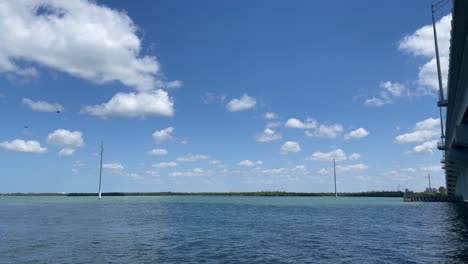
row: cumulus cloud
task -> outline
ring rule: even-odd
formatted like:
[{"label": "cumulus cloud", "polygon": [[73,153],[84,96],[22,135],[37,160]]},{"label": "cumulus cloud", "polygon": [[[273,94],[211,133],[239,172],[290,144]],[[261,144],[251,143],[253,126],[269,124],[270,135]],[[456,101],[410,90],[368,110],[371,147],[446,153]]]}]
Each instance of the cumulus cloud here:
[{"label": "cumulus cloud", "polygon": [[0,72],[22,74],[35,72],[35,68],[22,68],[15,62],[19,60],[37,64],[97,83],[105,83],[117,81],[127,86],[143,91],[156,88],[181,86],[178,82],[165,82],[160,79],[161,74],[159,64],[155,57],[139,55],[142,49],[141,40],[136,33],[140,30],[125,12],[116,10],[94,2],[84,0],[68,1],[38,0],[36,1],[8,1],[0,4],[0,39],[2,44],[0,48]]},{"label": "cumulus cloud", "polygon": [[433,118],[429,118],[422,121],[416,123],[413,129],[415,131],[399,135],[394,140],[399,143],[418,143],[430,140],[440,135],[440,119]]},{"label": "cumulus cloud", "polygon": [[[435,91],[439,88],[438,85],[434,43],[433,34],[433,28],[431,23],[418,29],[410,35],[408,35],[399,41],[398,49],[404,52],[406,52],[416,57],[428,58],[429,60],[419,68],[418,79],[418,84],[429,91]],[[449,62],[451,22],[451,14],[448,14],[436,22],[436,25],[441,65],[442,78],[445,83],[447,80]]]},{"label": "cumulus cloud", "polygon": [[264,163],[260,160],[259,160],[255,162],[249,160],[245,160],[240,162],[239,161],[238,166],[248,167],[252,167],[258,165],[258,166],[263,164]]},{"label": "cumulus cloud", "polygon": [[122,164],[118,163],[104,163],[103,165],[102,163],[102,168],[105,169],[106,169],[116,172],[122,171],[124,170],[124,166]]},{"label": "cumulus cloud", "polygon": [[277,115],[273,112],[269,112],[265,113],[264,117],[267,119],[271,120],[272,119],[276,119],[277,117]]},{"label": "cumulus cloud", "polygon": [[349,157],[348,156],[349,160],[356,160],[360,158],[362,156],[358,153],[352,153]]},{"label": "cumulus cloud", "polygon": [[385,95],[386,96],[377,97],[373,97],[365,100],[364,105],[367,106],[374,106],[379,107],[384,105],[393,103],[393,102],[389,97]]},{"label": "cumulus cloud", "polygon": [[170,89],[175,88],[179,88],[183,86],[183,82],[179,80],[173,80],[175,81],[166,82],[164,86],[165,88]]},{"label": "cumulus cloud", "polygon": [[286,154],[287,153],[296,153],[301,151],[300,143],[292,141],[286,141],[281,147],[281,149],[282,153]]},{"label": "cumulus cloud", "polygon": [[173,177],[188,177],[201,176],[203,175],[205,171],[201,168],[195,168],[193,169],[188,171],[178,172],[174,172],[170,173],[170,176]]},{"label": "cumulus cloud", "polygon": [[316,129],[312,131],[306,131],[305,133],[306,135],[311,137],[326,138],[336,138],[343,130],[343,129],[342,125],[338,124],[328,126],[326,125],[321,125]]},{"label": "cumulus cloud", "polygon": [[58,129],[53,132],[49,134],[48,133],[47,141],[50,145],[51,144],[63,147],[69,147],[73,148],[77,147],[81,147],[84,145],[84,141],[82,136],[82,132],[78,131],[72,131],[64,129]]},{"label": "cumulus cloud", "polygon": [[206,93],[200,96],[202,100],[205,104],[217,103],[221,103],[222,104],[226,100],[227,96],[226,94],[218,94],[210,93]]},{"label": "cumulus cloud", "polygon": [[379,86],[382,88],[394,97],[399,97],[403,95],[406,90],[406,88],[403,84],[397,83],[393,83],[389,81],[385,81],[387,82],[381,82]]},{"label": "cumulus cloud", "polygon": [[344,136],[344,139],[347,140],[352,138],[356,138],[358,139],[363,138],[369,135],[369,132],[363,128],[358,128],[358,129],[351,131]]},{"label": "cumulus cloud", "polygon": [[40,143],[37,141],[31,140],[25,141],[20,139],[16,139],[10,142],[5,141],[0,143],[0,148],[2,148],[6,150],[19,152],[36,153],[42,154],[47,153],[47,148],[43,147],[41,147]]},{"label": "cumulus cloud", "polygon": [[58,154],[60,157],[71,156],[74,154],[75,150],[76,149],[70,148],[64,148],[60,150]]},{"label": "cumulus cloud", "polygon": [[172,133],[174,130],[174,128],[172,127],[167,127],[167,128],[157,131],[155,131],[152,135],[153,139],[157,142],[155,143],[160,143],[166,140],[168,140],[172,139]]},{"label": "cumulus cloud", "polygon": [[155,90],[153,91],[138,93],[117,93],[107,102],[101,104],[90,106],[85,106],[81,109],[81,113],[97,116],[104,118],[109,117],[139,117],[162,116],[173,116],[174,113],[173,102],[166,91],[160,90]]},{"label": "cumulus cloud", "polygon": [[389,104],[392,104],[395,98],[401,97],[405,95],[407,96],[410,95],[405,85],[399,83],[387,81],[385,82],[380,82],[379,86],[382,91],[381,91],[379,96],[377,97],[373,97],[365,100],[364,105],[367,106],[374,106],[378,107]]},{"label": "cumulus cloud", "polygon": [[266,124],[266,127],[269,128],[276,128],[280,126],[281,124],[281,122],[277,121],[279,122],[270,122]]},{"label": "cumulus cloud", "polygon": [[195,162],[201,160],[205,160],[209,158],[207,155],[186,155],[188,156],[178,157],[176,160],[180,162]]},{"label": "cumulus cloud", "polygon": [[[336,170],[338,173],[343,172],[356,171],[360,171],[367,170],[368,168],[368,166],[364,164],[360,163],[360,164],[347,165],[343,166],[344,165],[338,165],[336,166]],[[316,172],[318,173],[321,174],[329,174],[333,172],[333,168],[323,168]]]},{"label": "cumulus cloud", "polygon": [[334,158],[337,161],[342,161],[347,159],[347,157],[345,153],[342,149],[337,149],[330,152],[314,152],[309,158],[310,160],[319,161],[333,161]]},{"label": "cumulus cloud", "polygon": [[175,167],[179,165],[175,162],[162,162],[160,163],[156,163],[152,165],[152,167],[161,168]]},{"label": "cumulus cloud", "polygon": [[36,111],[47,112],[52,112],[63,111],[63,109],[64,109],[62,105],[58,103],[50,103],[43,101],[34,101],[30,99],[26,98],[22,98],[21,102],[26,105],[31,109]]},{"label": "cumulus cloud", "polygon": [[165,149],[159,148],[158,149],[154,149],[148,152],[149,155],[167,155],[168,153],[169,152]]},{"label": "cumulus cloud", "polygon": [[311,129],[316,127],[317,126],[317,122],[313,119],[312,118],[308,118],[303,122],[296,118],[292,118],[288,119],[285,125],[288,128],[307,129]]},{"label": "cumulus cloud", "polygon": [[268,142],[280,139],[282,138],[280,134],[277,133],[273,130],[269,128],[266,128],[261,134],[257,135],[256,140],[259,142]]},{"label": "cumulus cloud", "polygon": [[246,94],[244,94],[238,99],[232,99],[226,106],[227,110],[231,112],[235,112],[244,111],[253,108],[257,103],[255,99],[251,97]]},{"label": "cumulus cloud", "polygon": [[434,149],[437,147],[437,140],[430,140],[432,141],[428,141],[416,146],[411,150],[407,153],[411,154],[420,155],[432,154]]}]

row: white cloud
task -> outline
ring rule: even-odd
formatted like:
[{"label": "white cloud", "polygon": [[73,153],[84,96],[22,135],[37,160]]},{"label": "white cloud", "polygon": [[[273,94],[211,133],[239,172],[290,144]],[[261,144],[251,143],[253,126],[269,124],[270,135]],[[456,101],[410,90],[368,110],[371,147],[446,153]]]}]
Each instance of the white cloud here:
[{"label": "white cloud", "polygon": [[11,1],[3,2],[0,6],[0,40],[2,44],[0,50],[0,72],[23,74],[32,74],[36,69],[21,68],[16,64],[17,60],[35,63],[62,72],[97,83],[108,83],[114,81],[118,81],[129,87],[133,87],[141,91],[162,87],[176,86],[181,85],[176,83],[166,83],[158,79],[161,75],[159,63],[154,56],[144,56],[140,55],[142,47],[141,40],[137,34],[139,29],[124,11],[119,11],[87,0],[69,1],[39,0],[35,1]]},{"label": "white cloud", "polygon": [[209,164],[216,165],[220,164],[220,161],[218,160],[211,160],[210,159]]},{"label": "white cloud", "polygon": [[321,125],[315,130],[311,132],[312,131],[306,131],[305,133],[306,135],[311,137],[326,138],[336,138],[343,130],[343,129],[342,125],[338,124],[328,126],[326,125]]},{"label": "white cloud", "polygon": [[417,143],[426,141],[431,139],[439,135],[440,132],[432,130],[419,130],[421,131],[416,131],[409,133],[398,135],[395,140],[399,143]]},{"label": "white cloud", "polygon": [[254,107],[257,103],[255,99],[251,97],[246,94],[244,94],[238,99],[232,99],[226,106],[227,110],[231,112],[235,112],[247,110]]},{"label": "white cloud", "polygon": [[307,118],[305,122],[303,122],[298,119],[294,118],[289,118],[291,119],[288,119],[285,125],[285,126],[289,128],[306,129],[311,129],[316,127],[317,126],[317,122],[313,119],[309,118]]},{"label": "white cloud", "polygon": [[206,172],[201,168],[194,168],[193,170],[180,172],[174,172],[170,173],[170,176],[175,177],[190,177],[197,176],[201,176]]},{"label": "white cloud", "polygon": [[178,164],[175,162],[163,162],[159,163],[156,163],[152,165],[152,167],[161,168],[176,167]]},{"label": "white cloud", "polygon": [[353,138],[357,138],[358,139],[363,138],[369,135],[369,132],[363,128],[358,128],[358,129],[351,131],[347,134],[344,137],[345,141],[346,140]]},{"label": "white cloud", "polygon": [[124,175],[132,179],[137,180],[143,180],[144,178],[140,175],[136,173],[127,173]]},{"label": "white cloud", "polygon": [[384,89],[393,96],[396,97],[401,97],[406,90],[406,88],[403,84],[397,83],[393,83],[389,81],[385,81],[387,82],[381,82],[379,85],[380,87]]},{"label": "white cloud", "polygon": [[382,97],[378,98],[377,97],[373,97],[369,99],[364,100],[366,101],[364,102],[365,106],[375,106],[379,107],[387,104],[391,104],[393,102],[390,98],[386,97]]},{"label": "white cloud", "polygon": [[173,102],[166,91],[160,90],[156,90],[152,91],[139,93],[116,93],[108,102],[97,105],[83,107],[80,113],[83,113],[98,116],[103,118],[108,117],[139,117],[162,116],[173,116],[174,113]]},{"label": "white cloud", "polygon": [[21,102],[26,105],[33,110],[37,111],[46,112],[52,112],[63,111],[63,107],[61,104],[57,103],[50,103],[43,101],[33,101],[30,99],[26,98],[22,98]]},{"label": "white cloud", "polygon": [[393,99],[396,98],[404,96],[404,95],[409,96],[410,94],[405,86],[405,85],[399,83],[387,81],[385,82],[380,82],[379,87],[384,91],[381,91],[379,96],[377,97],[373,97],[365,100],[364,105],[367,106],[374,106],[378,107],[393,103]]},{"label": "white cloud", "polygon": [[[361,164],[345,165],[346,166],[338,165],[336,167],[336,172],[338,173],[343,172],[356,171],[360,171],[367,170],[368,168],[368,166],[364,164],[360,163]],[[317,173],[322,174],[329,174],[333,172],[333,168],[331,167],[329,168],[323,168],[317,171]]]},{"label": "white cloud", "polygon": [[262,173],[267,174],[284,174],[289,172],[289,170],[285,168],[278,168],[276,169],[270,169],[262,170]]},{"label": "white cloud", "polygon": [[264,163],[260,160],[256,161],[258,162],[253,162],[249,160],[245,160],[240,162],[239,161],[238,166],[248,167],[252,167],[257,165],[261,165]]},{"label": "white cloud", "polygon": [[360,158],[362,156],[358,153],[352,153],[349,157],[348,156],[349,160],[356,160]]},{"label": "white cloud", "polygon": [[183,82],[179,80],[173,80],[175,81],[166,82],[164,87],[168,89],[175,88],[179,88],[183,86]]},{"label": "white cloud", "polygon": [[76,149],[70,148],[64,148],[60,150],[58,154],[60,157],[71,156],[74,154],[75,150]]},{"label": "white cloud", "polygon": [[174,128],[172,127],[167,127],[167,128],[157,131],[155,131],[152,135],[153,139],[157,142],[155,143],[160,143],[166,140],[168,140],[172,139],[172,133],[174,130]]},{"label": "white cloud", "polygon": [[156,177],[161,175],[156,171],[148,170],[144,172],[146,173],[146,174],[151,176],[155,176]]},{"label": "white cloud", "polygon": [[337,161],[342,161],[347,159],[347,157],[345,153],[342,149],[337,149],[330,152],[325,152],[327,153],[321,152],[314,152],[309,158],[310,160],[321,161],[333,161],[334,158]]},{"label": "white cloud", "polygon": [[414,130],[431,130],[440,128],[440,119],[438,118],[429,118],[422,121],[416,123],[414,127]]},{"label": "white cloud", "polygon": [[264,115],[266,119],[271,119],[269,120],[273,119],[276,119],[277,117],[277,115],[273,112],[266,112],[268,113],[264,113],[266,114]]},{"label": "white cloud", "polygon": [[47,141],[50,145],[51,144],[64,147],[81,147],[84,145],[84,141],[82,137],[82,132],[78,131],[71,131],[64,129],[58,129],[53,132],[49,134],[48,133]]},{"label": "white cloud", "polygon": [[413,129],[415,131],[399,135],[395,138],[396,142],[401,143],[417,143],[427,141],[432,139],[440,135],[439,124],[440,126],[440,119],[430,118],[416,123]]},{"label": "white cloud", "polygon": [[225,94],[218,94],[210,93],[206,93],[200,96],[202,100],[205,104],[218,103],[224,103],[224,102],[227,97],[227,95]]},{"label": "white cloud", "polygon": [[433,141],[428,141],[416,146],[411,150],[407,153],[411,154],[422,155],[428,154],[432,154],[434,149],[437,147],[437,140],[431,140]]},{"label": "white cloud", "polygon": [[[418,28],[413,34],[405,36],[404,38],[399,41],[398,49],[411,54],[416,57],[420,57],[429,58],[429,61],[420,67],[418,75],[418,84],[420,85],[429,91],[436,91],[438,88],[437,71],[435,59],[435,52],[433,34],[433,29],[431,24]],[[451,19],[451,14],[448,14],[436,22],[437,34],[441,66],[442,78],[445,84],[447,81],[449,59],[450,45]]]},{"label": "white cloud", "polygon": [[280,126],[281,124],[281,122],[277,121],[279,122],[271,122],[267,123],[266,127],[269,128],[275,128]]},{"label": "white cloud", "polygon": [[0,147],[7,150],[12,151],[22,152],[33,153],[38,153],[42,154],[47,153],[47,148],[43,147],[41,147],[40,143],[37,141],[31,140],[25,141],[20,139],[16,139],[10,142],[5,141],[0,143]]},{"label": "white cloud", "polygon": [[281,146],[281,149],[282,153],[292,153],[290,152],[296,153],[301,151],[301,148],[299,143],[298,142],[288,141]]},{"label": "white cloud", "polygon": [[280,134],[277,133],[273,130],[269,128],[266,128],[263,132],[262,134],[257,135],[256,140],[259,142],[268,142],[280,139],[282,138]]},{"label": "white cloud", "polygon": [[169,152],[165,149],[159,148],[158,149],[154,149],[148,152],[149,155],[167,155],[168,153]]},{"label": "white cloud", "polygon": [[112,170],[110,171],[118,172],[123,171],[124,167],[122,164],[118,163],[104,163],[103,165],[102,163],[102,168],[105,169]]},{"label": "white cloud", "polygon": [[205,160],[209,158],[207,155],[186,155],[188,156],[178,157],[176,160],[180,162],[193,162],[201,160]]}]

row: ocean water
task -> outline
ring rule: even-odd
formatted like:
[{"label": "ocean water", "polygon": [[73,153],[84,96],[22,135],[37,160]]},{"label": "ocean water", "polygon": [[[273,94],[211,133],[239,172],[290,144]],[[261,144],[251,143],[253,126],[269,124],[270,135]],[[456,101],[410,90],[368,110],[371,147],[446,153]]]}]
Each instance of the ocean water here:
[{"label": "ocean water", "polygon": [[396,198],[273,197],[198,196],[104,197],[100,202],[94,197],[7,197],[0,197],[0,263],[468,263],[468,206],[464,204],[438,203],[405,203]]}]

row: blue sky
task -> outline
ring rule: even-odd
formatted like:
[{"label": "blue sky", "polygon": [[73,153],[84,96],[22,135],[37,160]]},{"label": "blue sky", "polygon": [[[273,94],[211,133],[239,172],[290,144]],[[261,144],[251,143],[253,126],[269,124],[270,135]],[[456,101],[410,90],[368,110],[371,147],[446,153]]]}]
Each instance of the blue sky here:
[{"label": "blue sky", "polygon": [[[101,139],[105,144],[103,191],[255,191],[266,190],[327,192],[333,190],[332,158],[337,159],[338,191],[356,191],[409,189],[422,190],[427,186],[426,174],[431,173],[433,186],[445,185],[440,164],[441,153],[435,147],[440,134],[437,101],[437,87],[429,1],[376,2],[372,1],[138,1],[13,1],[0,5],[0,27],[2,31],[0,50],[0,105],[2,112],[0,139],[1,192],[91,192],[97,189],[99,170],[99,150]],[[450,33],[450,7],[446,6],[437,15],[443,74],[446,81]]]}]

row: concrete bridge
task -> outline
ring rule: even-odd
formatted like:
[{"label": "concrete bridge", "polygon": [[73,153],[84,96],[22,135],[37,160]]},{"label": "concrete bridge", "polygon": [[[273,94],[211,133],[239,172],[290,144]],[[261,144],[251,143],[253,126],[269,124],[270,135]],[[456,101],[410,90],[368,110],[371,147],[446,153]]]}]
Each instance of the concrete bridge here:
[{"label": "concrete bridge", "polygon": [[452,25],[450,49],[449,69],[447,89],[447,100],[441,99],[438,103],[438,107],[446,107],[446,112],[445,135],[438,144],[438,148],[443,151],[442,166],[445,171],[447,189],[449,195],[459,195],[463,197],[463,200],[468,201],[468,0],[453,0],[452,19]]}]

